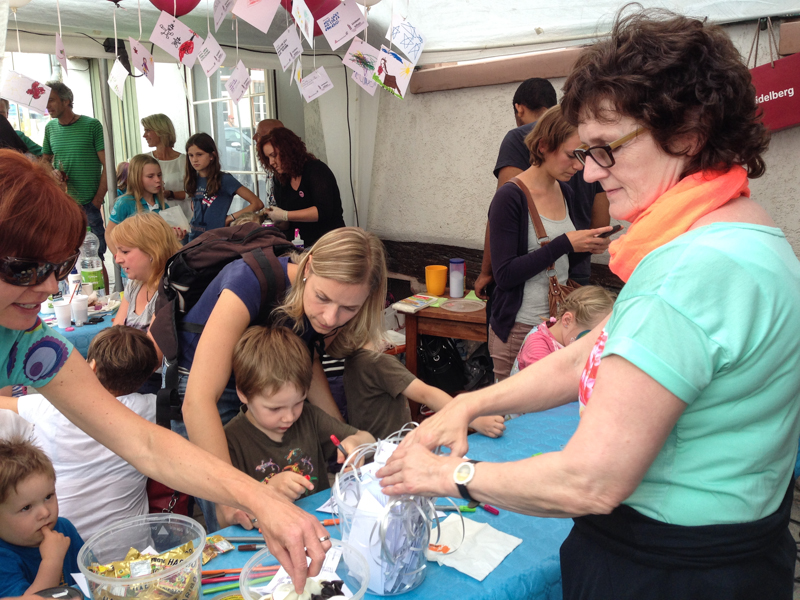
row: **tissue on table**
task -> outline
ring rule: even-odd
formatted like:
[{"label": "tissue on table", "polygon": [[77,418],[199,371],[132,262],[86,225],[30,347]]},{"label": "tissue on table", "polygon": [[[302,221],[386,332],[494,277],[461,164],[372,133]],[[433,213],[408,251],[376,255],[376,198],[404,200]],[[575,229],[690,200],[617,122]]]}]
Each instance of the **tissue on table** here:
[{"label": "tissue on table", "polygon": [[450,514],[439,526],[441,530],[437,547],[459,548],[450,554],[443,554],[429,549],[426,554],[429,561],[435,561],[444,566],[450,566],[469,576],[481,581],[499,565],[523,540],[502,532],[484,523],[480,523],[464,518],[464,541],[459,545],[462,535],[462,526],[460,517]]}]

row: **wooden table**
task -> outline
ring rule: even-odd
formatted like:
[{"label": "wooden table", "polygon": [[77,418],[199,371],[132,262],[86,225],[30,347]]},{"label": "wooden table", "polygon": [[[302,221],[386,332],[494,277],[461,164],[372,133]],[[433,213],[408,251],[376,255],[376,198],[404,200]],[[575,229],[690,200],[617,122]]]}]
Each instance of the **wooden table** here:
[{"label": "wooden table", "polygon": [[405,315],[406,339],[406,367],[412,374],[417,375],[417,360],[418,336],[423,334],[486,342],[487,338],[486,313],[485,307],[478,311],[462,313],[454,312],[440,308],[428,307],[416,313]]}]

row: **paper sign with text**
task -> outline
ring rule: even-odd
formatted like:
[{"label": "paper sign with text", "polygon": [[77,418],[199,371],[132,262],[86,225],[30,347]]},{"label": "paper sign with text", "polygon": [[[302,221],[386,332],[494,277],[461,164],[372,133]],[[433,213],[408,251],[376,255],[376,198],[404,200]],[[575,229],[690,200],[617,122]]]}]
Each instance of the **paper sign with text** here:
[{"label": "paper sign with text", "polygon": [[58,61],[61,65],[65,72],[68,73],[68,68],[65,50],[62,38],[59,34],[56,34],[55,54]]},{"label": "paper sign with text", "polygon": [[154,61],[150,52],[139,42],[130,36],[129,41],[131,48],[130,62],[133,67],[143,74],[150,82],[152,86],[154,83]]},{"label": "paper sign with text", "polygon": [[194,65],[199,48],[203,43],[203,39],[180,21],[163,10],[159,19],[149,39],[153,43],[183,64],[190,68]]},{"label": "paper sign with text", "polygon": [[116,59],[108,79],[108,84],[120,100],[122,100],[124,95],[124,88],[125,82],[128,76],[128,72],[119,59]]},{"label": "paper sign with text", "polygon": [[22,105],[42,114],[46,114],[46,107],[50,94],[51,89],[42,82],[30,78],[20,73],[9,70],[5,72],[5,78],[0,92],[0,96],[8,100]]},{"label": "paper sign with text", "polygon": [[283,72],[292,64],[294,60],[302,54],[302,43],[297,33],[295,25],[290,25],[284,33],[276,39],[274,46],[280,62]]},{"label": "paper sign with text", "polygon": [[295,21],[306,39],[312,48],[314,47],[314,38],[313,34],[314,28],[314,20],[311,12],[303,0],[293,0],[292,9],[291,13]]},{"label": "paper sign with text", "polygon": [[232,13],[264,33],[267,33],[280,4],[280,0],[237,0]]},{"label": "paper sign with text", "polygon": [[341,4],[328,14],[317,20],[323,34],[333,50],[335,50],[362,31],[367,27],[367,18],[361,13],[355,0],[345,0]]},{"label": "paper sign with text", "polygon": [[227,15],[231,10],[236,0],[214,0],[213,12],[214,16],[215,32],[218,31],[219,27]]},{"label": "paper sign with text", "polygon": [[386,39],[390,41],[393,46],[398,48],[409,59],[413,66],[416,65],[422,53],[425,43],[425,38],[416,27],[400,15],[396,13],[393,14],[392,23],[386,35]]},{"label": "paper sign with text", "polygon": [[210,32],[199,52],[198,59],[205,74],[209,77],[220,67],[225,59],[226,54],[215,39]]},{"label": "paper sign with text", "polygon": [[314,100],[323,94],[333,89],[333,85],[323,66],[319,68],[304,77],[300,83],[301,91],[307,103]]},{"label": "paper sign with text", "polygon": [[243,95],[248,91],[251,81],[250,77],[244,63],[240,60],[230,77],[226,83],[225,86],[232,100],[237,104]]}]

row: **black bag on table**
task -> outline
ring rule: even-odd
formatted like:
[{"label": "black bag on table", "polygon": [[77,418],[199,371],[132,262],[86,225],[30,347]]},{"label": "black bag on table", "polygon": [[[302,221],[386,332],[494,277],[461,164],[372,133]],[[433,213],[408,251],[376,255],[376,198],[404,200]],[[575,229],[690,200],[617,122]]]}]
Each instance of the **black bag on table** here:
[{"label": "black bag on table", "polygon": [[450,338],[425,335],[420,335],[418,342],[418,375],[421,380],[429,385],[436,387],[452,395],[457,392],[464,390],[467,380],[464,362],[455,345],[454,341]]}]

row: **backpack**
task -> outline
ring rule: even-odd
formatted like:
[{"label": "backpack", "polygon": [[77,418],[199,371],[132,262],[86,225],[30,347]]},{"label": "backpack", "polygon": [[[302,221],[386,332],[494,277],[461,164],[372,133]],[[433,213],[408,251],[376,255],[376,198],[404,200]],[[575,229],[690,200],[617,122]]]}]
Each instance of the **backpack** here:
[{"label": "backpack", "polygon": [[184,322],[184,317],[197,302],[207,287],[225,266],[241,257],[252,270],[260,283],[261,303],[256,323],[267,324],[271,312],[280,303],[285,293],[284,271],[276,257],[293,247],[282,233],[273,228],[265,228],[256,223],[245,223],[240,225],[207,231],[185,246],[168,260],[160,284],[154,313],[155,321],[149,331],[166,360],[165,387],[157,393],[157,423],[169,427],[169,420],[182,420],[181,405],[177,390],[178,380],[178,357],[179,353],[178,330],[201,334],[205,324]]},{"label": "backpack", "polygon": [[419,379],[431,386],[441,389],[451,395],[457,392],[464,390],[467,383],[467,378],[464,362],[452,338],[424,335],[420,335],[418,339],[418,375]]}]

